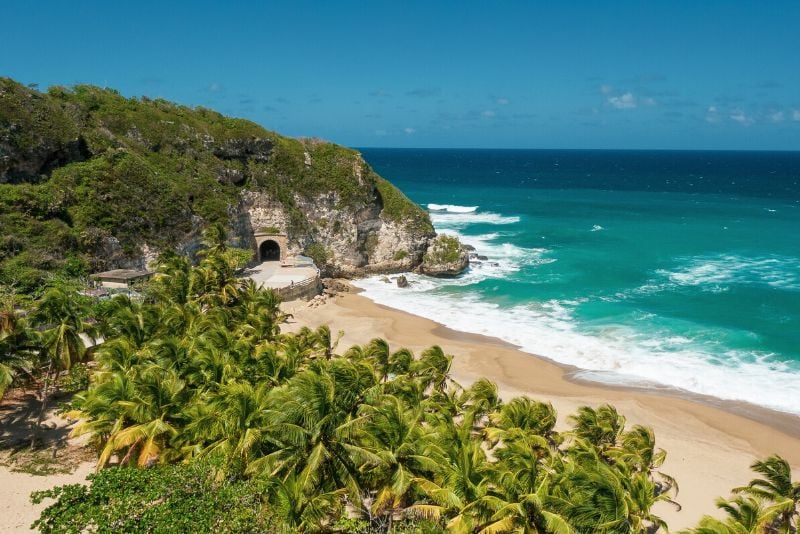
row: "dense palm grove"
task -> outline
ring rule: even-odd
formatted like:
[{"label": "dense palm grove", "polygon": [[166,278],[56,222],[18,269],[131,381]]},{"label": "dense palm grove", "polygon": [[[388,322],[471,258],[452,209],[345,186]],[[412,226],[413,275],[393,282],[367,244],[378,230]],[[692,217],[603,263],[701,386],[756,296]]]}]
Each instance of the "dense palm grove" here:
[{"label": "dense palm grove", "polygon": [[[501,401],[495,385],[482,379],[466,389],[449,378],[451,357],[435,346],[416,356],[406,349],[393,350],[381,339],[337,353],[336,339],[326,326],[293,334],[280,333],[282,317],[275,295],[235,277],[237,262],[220,233],[213,235],[198,267],[178,256],[166,256],[139,301],[121,295],[95,306],[90,322],[75,296],[51,290],[25,319],[9,307],[2,316],[0,343],[0,385],[5,388],[18,378],[39,373],[43,407],[59,374],[87,356],[80,332],[104,341],[91,350],[91,385],[73,398],[70,416],[80,420],[73,434],[89,436],[98,453],[98,471],[88,486],[66,486],[33,496],[57,498],[35,525],[43,532],[189,531],[504,532],[568,533],[573,532],[628,533],[667,530],[652,508],[660,500],[676,506],[677,484],[658,470],[665,458],[648,427],[632,426],[611,406],[585,407],[569,418],[571,430],[557,433],[553,406],[524,397]],[[795,532],[800,489],[784,460],[774,456],[753,466],[763,476],[737,491],[736,499],[719,503],[727,515],[726,520],[704,519],[696,533]]]}]

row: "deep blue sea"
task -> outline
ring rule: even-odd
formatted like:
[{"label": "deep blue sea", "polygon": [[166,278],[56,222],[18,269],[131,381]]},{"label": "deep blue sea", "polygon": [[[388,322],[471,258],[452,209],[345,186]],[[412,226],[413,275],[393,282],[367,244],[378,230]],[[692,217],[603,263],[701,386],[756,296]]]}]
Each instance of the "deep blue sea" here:
[{"label": "deep blue sea", "polygon": [[362,149],[366,161],[428,211],[438,232],[455,234],[489,259],[472,265],[465,275],[444,281],[409,274],[412,286],[403,290],[374,277],[357,282],[373,301],[438,321],[454,329],[495,336],[520,346],[523,350],[578,367],[580,377],[606,382],[670,387],[800,414],[800,152],[764,152]]}]

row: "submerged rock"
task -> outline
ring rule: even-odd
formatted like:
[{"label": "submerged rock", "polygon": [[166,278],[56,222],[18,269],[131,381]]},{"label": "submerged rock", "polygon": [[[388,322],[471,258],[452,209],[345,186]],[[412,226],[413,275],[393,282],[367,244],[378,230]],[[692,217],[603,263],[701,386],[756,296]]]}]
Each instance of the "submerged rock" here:
[{"label": "submerged rock", "polygon": [[401,275],[396,279],[397,287],[402,288],[408,287],[409,283],[407,279],[404,275]]}]

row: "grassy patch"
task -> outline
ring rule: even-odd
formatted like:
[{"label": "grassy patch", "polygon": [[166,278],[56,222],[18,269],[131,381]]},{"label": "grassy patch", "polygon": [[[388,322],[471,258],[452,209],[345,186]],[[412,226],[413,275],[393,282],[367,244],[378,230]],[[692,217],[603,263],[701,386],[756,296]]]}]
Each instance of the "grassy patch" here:
[{"label": "grassy patch", "polygon": [[378,192],[381,198],[383,208],[381,214],[387,219],[392,222],[400,224],[405,224],[412,231],[430,234],[434,231],[433,226],[427,213],[420,207],[409,199],[397,188],[389,182],[377,175],[373,173],[373,177]]},{"label": "grassy patch", "polygon": [[393,260],[396,261],[400,261],[408,257],[409,255],[408,251],[404,250],[397,250],[393,256]]}]

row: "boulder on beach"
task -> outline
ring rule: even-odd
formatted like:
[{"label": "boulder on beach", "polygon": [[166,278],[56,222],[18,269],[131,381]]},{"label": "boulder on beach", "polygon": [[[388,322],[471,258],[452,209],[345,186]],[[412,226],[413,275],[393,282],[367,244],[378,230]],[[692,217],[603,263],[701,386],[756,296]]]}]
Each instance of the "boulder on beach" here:
[{"label": "boulder on beach", "polygon": [[396,279],[397,287],[402,288],[408,287],[409,283],[407,279],[404,275],[401,275]]}]

